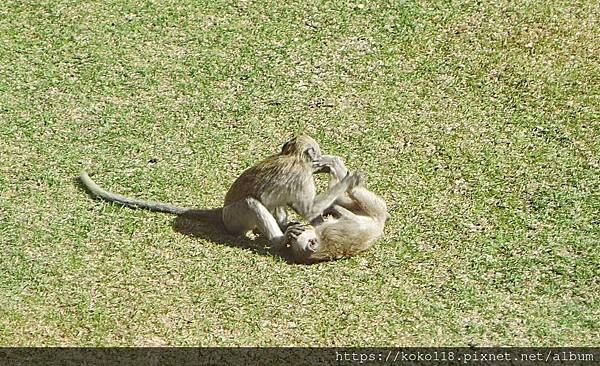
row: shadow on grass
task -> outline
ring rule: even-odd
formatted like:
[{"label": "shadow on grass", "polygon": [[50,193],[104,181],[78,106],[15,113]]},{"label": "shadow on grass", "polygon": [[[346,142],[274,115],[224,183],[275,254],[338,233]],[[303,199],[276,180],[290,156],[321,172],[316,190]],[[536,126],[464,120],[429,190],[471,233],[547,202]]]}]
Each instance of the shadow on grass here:
[{"label": "shadow on grass", "polygon": [[184,214],[176,217],[172,224],[174,231],[191,237],[205,239],[222,245],[226,245],[231,247],[244,248],[261,255],[273,255],[267,247],[265,241],[260,239],[254,240],[247,237],[237,236],[229,234],[222,223],[218,220],[200,219]]},{"label": "shadow on grass", "polygon": [[[223,224],[220,216],[208,215],[199,212],[216,211],[220,209],[210,210],[199,210],[191,209],[178,216],[173,220],[172,227],[174,231],[184,235],[208,240],[221,245],[225,245],[230,247],[247,249],[257,254],[262,255],[281,258],[292,265],[293,261],[291,257],[284,251],[275,251],[268,248],[268,241],[258,236],[256,240],[241,236],[236,236],[228,233]],[[104,192],[118,199],[111,199],[94,193],[83,183],[80,177],[76,179],[76,184],[85,191],[90,198],[95,199],[103,199],[107,201],[134,209],[143,209],[148,210],[145,206],[150,202],[132,199],[106,192]],[[149,209],[149,210],[162,212],[173,214],[170,210],[164,210]],[[160,204],[152,201],[151,204],[155,205]],[[120,200],[128,200],[127,204]]]},{"label": "shadow on grass", "polygon": [[221,220],[199,219],[193,215],[193,209],[190,212],[176,217],[172,224],[173,229],[178,233],[196,238],[205,239],[218,244],[236,248],[240,248],[247,249],[257,254],[283,259],[290,264],[294,264],[292,258],[284,253],[272,250],[266,246],[270,244],[264,239],[259,236],[256,240],[248,237],[232,235],[227,232]]}]

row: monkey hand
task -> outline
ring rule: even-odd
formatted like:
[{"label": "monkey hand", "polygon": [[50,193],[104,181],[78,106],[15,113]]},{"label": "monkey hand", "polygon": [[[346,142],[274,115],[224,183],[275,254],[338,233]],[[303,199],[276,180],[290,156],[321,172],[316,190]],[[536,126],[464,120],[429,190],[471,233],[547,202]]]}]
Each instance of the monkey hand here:
[{"label": "monkey hand", "polygon": [[285,228],[286,230],[292,226],[303,225],[299,222],[295,221],[292,221],[288,222],[285,226]]},{"label": "monkey hand", "polygon": [[320,159],[312,162],[313,174],[320,173],[329,173],[331,172],[331,168],[330,164],[326,161],[322,159]]},{"label": "monkey hand", "polygon": [[344,161],[341,157],[333,155],[323,155],[320,159],[313,161],[313,173],[330,173],[334,177],[339,180],[343,178],[346,174],[347,170],[345,166]]},{"label": "monkey hand", "polygon": [[360,173],[354,173],[348,172],[342,181],[342,183],[348,184],[347,185],[347,191],[350,191],[356,187],[362,184],[362,174]]},{"label": "monkey hand", "polygon": [[285,233],[285,237],[295,239],[303,233],[306,229],[306,225],[296,222],[291,222],[287,227]]}]

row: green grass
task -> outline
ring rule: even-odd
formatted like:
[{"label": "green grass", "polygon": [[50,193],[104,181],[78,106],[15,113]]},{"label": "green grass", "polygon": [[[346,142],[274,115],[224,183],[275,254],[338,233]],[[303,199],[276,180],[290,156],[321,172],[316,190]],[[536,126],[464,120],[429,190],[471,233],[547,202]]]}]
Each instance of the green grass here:
[{"label": "green grass", "polygon": [[[4,1],[0,5],[0,345],[164,345],[201,346],[258,345],[385,346],[394,345],[600,345],[600,4],[596,1],[409,1],[349,3],[336,2],[168,1]],[[198,207],[219,206],[228,187],[244,169],[279,149],[284,141],[298,132],[315,136],[325,152],[344,156],[350,169],[366,172],[368,186],[387,200],[393,217],[377,247],[353,259],[299,267],[261,253],[260,242],[243,249],[239,239],[189,235],[175,230],[173,216],[124,208],[89,198],[75,179],[85,167],[102,186],[120,193]]]}]

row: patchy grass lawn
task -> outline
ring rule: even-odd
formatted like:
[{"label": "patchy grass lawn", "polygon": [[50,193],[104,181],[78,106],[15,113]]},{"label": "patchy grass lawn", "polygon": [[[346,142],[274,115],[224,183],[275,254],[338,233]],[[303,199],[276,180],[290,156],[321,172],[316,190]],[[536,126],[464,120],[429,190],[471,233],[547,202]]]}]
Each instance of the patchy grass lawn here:
[{"label": "patchy grass lawn", "polygon": [[[179,345],[183,346],[396,345],[600,345],[600,42],[600,4],[596,1],[429,1],[328,2],[178,1],[3,1],[0,9],[0,345]],[[239,241],[175,231],[173,216],[123,208],[90,198],[75,181],[81,168],[93,172],[98,183],[116,192],[197,207],[219,206],[230,183],[246,168],[279,149],[287,138],[302,132],[316,137],[325,152],[345,156],[349,168],[366,172],[368,186],[387,200],[393,216],[383,238],[373,250],[352,259],[309,266],[291,265],[260,252],[260,243],[241,249]]]}]

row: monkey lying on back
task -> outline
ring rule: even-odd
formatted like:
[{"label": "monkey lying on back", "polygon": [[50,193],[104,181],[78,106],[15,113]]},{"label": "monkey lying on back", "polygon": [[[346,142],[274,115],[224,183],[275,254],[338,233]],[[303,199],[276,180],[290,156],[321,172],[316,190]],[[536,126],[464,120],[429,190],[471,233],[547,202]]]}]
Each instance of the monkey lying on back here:
[{"label": "monkey lying on back", "polygon": [[[295,224],[290,226],[286,233],[285,254],[295,262],[306,264],[352,256],[369,248],[383,233],[384,226],[389,217],[385,201],[360,184],[349,189],[348,194],[338,197],[333,205],[324,210],[323,215],[311,220],[309,225]],[[335,156],[323,156],[318,163],[330,170],[330,187],[338,184],[340,177],[348,176],[348,172],[342,160]],[[332,216],[326,219],[322,216]]]},{"label": "monkey lying on back", "polygon": [[84,171],[80,176],[80,180],[91,193],[106,200],[123,204],[132,207],[137,207],[196,218],[221,221],[229,233],[240,235],[257,228],[276,248],[283,245],[285,236],[283,232],[288,224],[286,207],[289,206],[305,219],[311,221],[317,217],[338,198],[358,183],[358,176],[348,174],[322,194],[316,196],[316,188],[312,174],[326,168],[319,162],[322,156],[318,143],[310,137],[301,135],[284,144],[280,153],[272,156],[245,171],[233,184],[225,196],[224,206],[216,209],[188,209],[157,202],[145,201],[107,192],[94,183]]}]

